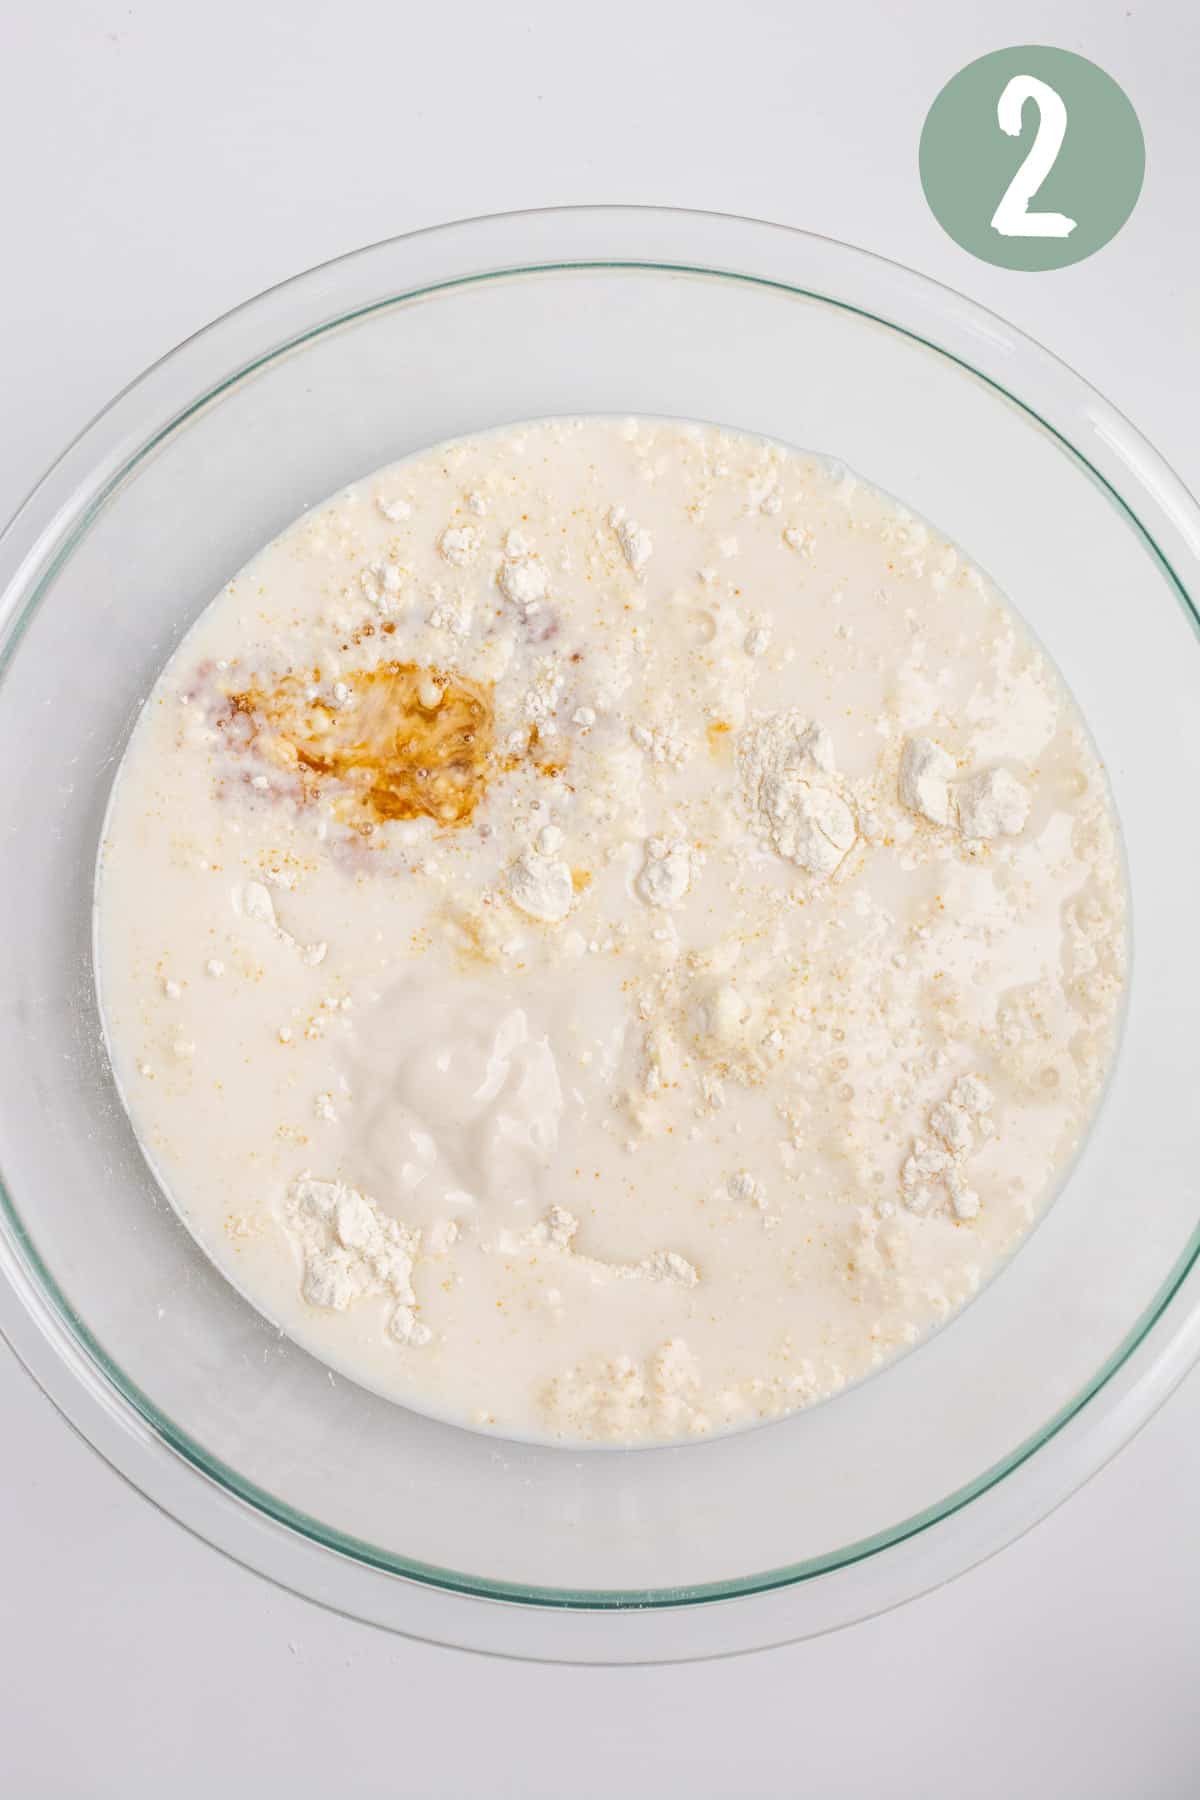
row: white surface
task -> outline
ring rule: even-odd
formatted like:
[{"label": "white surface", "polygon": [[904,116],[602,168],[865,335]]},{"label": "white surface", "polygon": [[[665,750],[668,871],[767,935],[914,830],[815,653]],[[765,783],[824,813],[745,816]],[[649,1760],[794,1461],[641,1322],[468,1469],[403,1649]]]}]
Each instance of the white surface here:
[{"label": "white surface", "polygon": [[[1192,415],[1199,347],[1200,246],[1192,228],[1200,26],[1185,0],[984,5],[977,0],[857,0],[818,12],[789,0],[647,5],[615,0],[601,14],[539,0],[518,10],[467,0],[422,14],[402,4],[267,0],[144,7],[55,0],[10,13],[2,32],[10,81],[0,122],[9,278],[0,293],[0,378],[7,429],[0,438],[0,510],[6,514],[68,435],[120,385],[179,338],[259,287],[356,244],[447,217],[522,205],[616,199],[726,208],[801,224],[891,255],[968,292],[1057,350],[1131,415],[1195,488],[1200,481]],[[1200,1572],[1200,1379],[1193,1378],[1118,1462],[1023,1542],[945,1591],[836,1638],[726,1664],[663,1670],[569,1670],[494,1663],[411,1644],[322,1613],[243,1572],[157,1514],[74,1438],[7,1355],[0,1351],[5,1480],[0,1485],[0,1787],[22,1797],[242,1794],[609,1795],[1007,1796],[1182,1797],[1196,1793],[1200,1729],[1193,1693]],[[1012,274],[974,262],[945,238],[925,208],[914,166],[921,119],[939,85],[974,54],[1024,40],[1085,52],[1124,83],[1141,115],[1150,154],[1145,194],[1121,237],[1095,258],[1055,275]]]}]

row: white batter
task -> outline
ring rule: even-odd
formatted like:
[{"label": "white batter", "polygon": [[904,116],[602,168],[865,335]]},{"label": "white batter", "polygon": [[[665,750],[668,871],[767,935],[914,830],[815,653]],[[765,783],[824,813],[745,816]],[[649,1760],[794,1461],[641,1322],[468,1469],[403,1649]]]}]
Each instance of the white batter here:
[{"label": "white batter", "polygon": [[114,1069],[134,1124],[165,1189],[206,1252],[255,1304],[318,1357],[396,1400],[502,1433],[610,1443],[674,1438],[746,1425],[832,1394],[918,1340],[970,1296],[1037,1217],[1085,1133],[1112,1057],[1124,976],[1126,893],[1106,784],[1074,704],[1011,610],[954,545],[851,475],[757,439],[675,422],[582,419],[533,424],[440,447],[364,480],[294,524],[218,595],[170,661],[138,721],[114,791],[99,867],[96,959]]}]

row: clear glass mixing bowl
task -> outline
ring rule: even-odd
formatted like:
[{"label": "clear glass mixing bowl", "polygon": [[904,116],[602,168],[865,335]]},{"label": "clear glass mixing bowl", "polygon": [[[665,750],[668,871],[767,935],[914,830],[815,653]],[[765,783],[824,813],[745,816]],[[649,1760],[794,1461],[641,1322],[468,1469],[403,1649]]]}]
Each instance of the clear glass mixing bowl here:
[{"label": "clear glass mixing bowl", "polygon": [[[829,1629],[909,1596],[1000,1547],[1098,1467],[1171,1390],[1200,1345],[1193,1028],[1200,1001],[1200,946],[1193,914],[1193,795],[1200,790],[1195,595],[1200,589],[1200,512],[1169,470],[1119,415],[1058,361],[961,297],[857,250],[759,222],[648,209],[595,208],[481,219],[385,243],[296,278],[217,322],[145,374],[82,435],[34,493],[2,541],[5,639],[0,716],[7,959],[2,1020],[0,1325],[46,1392],[111,1463],[183,1522],[262,1573],[365,1619],[444,1641],[515,1654],[611,1661],[717,1654]],[[357,476],[433,441],[530,416],[613,411],[710,419],[838,456],[958,539],[1011,596],[1065,673],[1105,757],[1124,827],[1133,893],[1134,969],[1124,1045],[1105,1110],[1066,1187],[1028,1243],[965,1313],[916,1352],[836,1401],[748,1434],[680,1447],[587,1453],[495,1441],[407,1412],[337,1378],[271,1329],[212,1269],[153,1185],[116,1098],[101,1047],[89,952],[91,876],[108,785],[142,696],[189,622],[246,557],[310,504]]]}]

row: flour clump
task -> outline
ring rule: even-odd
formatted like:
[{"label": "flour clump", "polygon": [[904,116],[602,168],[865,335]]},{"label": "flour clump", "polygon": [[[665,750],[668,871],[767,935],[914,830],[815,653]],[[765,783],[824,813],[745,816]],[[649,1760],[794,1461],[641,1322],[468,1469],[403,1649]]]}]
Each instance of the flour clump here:
[{"label": "flour clump", "polygon": [[901,802],[909,810],[940,826],[954,826],[968,839],[987,840],[1020,834],[1030,811],[1030,797],[1024,786],[1005,768],[986,770],[958,782],[955,760],[939,745],[928,737],[914,736],[906,740],[900,760],[898,783]]},{"label": "flour clump", "polygon": [[945,826],[952,822],[955,807],[950,787],[956,773],[956,762],[941,746],[926,737],[914,737],[907,740],[902,753],[899,772],[899,789],[901,801],[908,809],[921,815],[934,824]]},{"label": "flour clump", "polygon": [[549,570],[522,534],[510,532],[506,541],[505,552],[496,578],[503,595],[527,615],[536,610],[548,595],[550,587]]},{"label": "flour clump", "polygon": [[651,533],[627,518],[623,508],[614,508],[609,515],[609,523],[614,531],[626,562],[634,574],[641,574],[653,554],[654,545]]},{"label": "flour clump", "polygon": [[508,891],[513,903],[523,912],[542,923],[555,924],[562,922],[571,910],[574,898],[574,887],[569,864],[529,848],[510,867],[507,878]]},{"label": "flour clump", "polygon": [[479,544],[479,534],[474,527],[468,525],[460,527],[447,527],[438,541],[438,549],[444,560],[456,567],[465,567],[473,561]]},{"label": "flour clump", "polygon": [[836,776],[832,741],[827,730],[803,717],[795,708],[770,716],[744,732],[739,740],[738,757],[743,789],[756,829],[782,857],[818,877],[828,877],[837,871],[858,837],[854,810]]},{"label": "flour clump", "polygon": [[1029,795],[1020,782],[1002,767],[976,775],[962,784],[958,794],[958,820],[960,829],[965,837],[987,840],[1020,833],[1026,823],[1030,806]]},{"label": "flour clump", "polygon": [[692,862],[689,847],[684,843],[670,843],[660,839],[652,839],[647,843],[645,860],[636,882],[637,893],[651,906],[668,909],[678,905],[687,894],[691,881]]},{"label": "flour clump", "polygon": [[303,1255],[302,1293],[309,1304],[341,1312],[363,1297],[384,1296],[393,1302],[388,1323],[389,1333],[400,1342],[417,1347],[429,1342],[432,1333],[416,1318],[416,1297],[411,1284],[414,1259],[420,1247],[420,1234],[384,1214],[372,1200],[341,1182],[318,1180],[304,1174],[294,1182],[284,1203],[283,1216]]}]

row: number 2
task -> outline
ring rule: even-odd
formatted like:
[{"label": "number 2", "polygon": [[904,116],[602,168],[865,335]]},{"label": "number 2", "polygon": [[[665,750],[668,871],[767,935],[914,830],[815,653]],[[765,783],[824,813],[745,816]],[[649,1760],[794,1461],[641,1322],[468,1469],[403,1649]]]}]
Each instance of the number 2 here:
[{"label": "number 2", "polygon": [[1065,137],[1068,113],[1060,95],[1049,85],[1030,75],[1014,75],[1007,83],[997,103],[997,119],[1002,130],[1009,136],[1020,137],[1024,104],[1032,98],[1038,110],[1038,126],[1034,141],[1003,195],[991,220],[991,227],[1005,237],[1066,238],[1078,222],[1062,213],[1030,211],[1029,206],[1053,167]]}]

